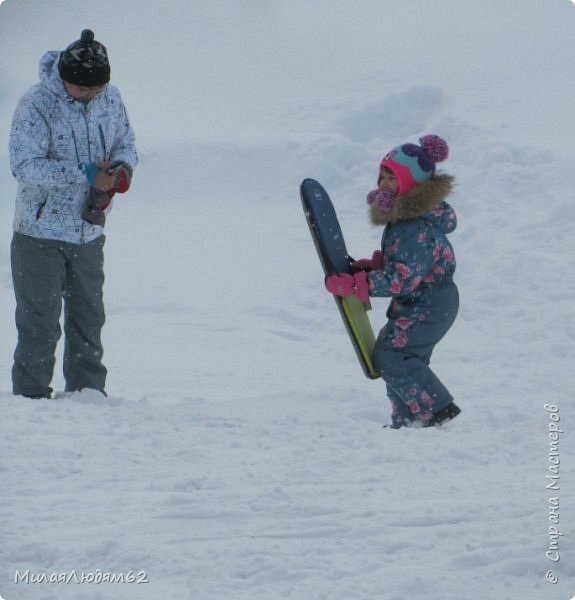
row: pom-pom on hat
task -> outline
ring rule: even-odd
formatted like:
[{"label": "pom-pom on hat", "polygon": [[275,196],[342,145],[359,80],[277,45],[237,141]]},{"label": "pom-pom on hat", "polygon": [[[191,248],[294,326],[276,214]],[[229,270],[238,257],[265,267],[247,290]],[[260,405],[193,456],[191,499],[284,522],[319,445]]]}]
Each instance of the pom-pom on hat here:
[{"label": "pom-pom on hat", "polygon": [[110,66],[106,49],[104,45],[94,39],[94,32],[86,28],[81,34],[80,40],[74,42],[60,54],[59,65],[59,74],[64,81],[75,85],[93,87],[107,84],[110,79]]},{"label": "pom-pom on hat", "polygon": [[393,172],[398,182],[398,196],[405,194],[414,188],[428,180],[435,174],[436,163],[447,159],[449,151],[446,141],[437,135],[431,134],[419,138],[420,145],[407,143],[394,148],[381,160],[380,168],[386,167]]}]

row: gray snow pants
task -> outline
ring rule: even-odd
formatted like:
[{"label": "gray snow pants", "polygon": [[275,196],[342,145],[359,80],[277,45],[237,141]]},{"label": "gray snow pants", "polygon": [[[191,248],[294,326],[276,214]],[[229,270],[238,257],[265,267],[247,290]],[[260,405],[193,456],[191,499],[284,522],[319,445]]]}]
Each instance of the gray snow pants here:
[{"label": "gray snow pants", "polygon": [[102,362],[101,330],[105,321],[103,301],[103,250],[105,239],[103,235],[89,243],[81,245],[52,240],[39,239],[15,233],[11,245],[11,264],[16,303],[16,322],[18,337],[12,372],[13,394],[30,396],[49,396],[52,391],[50,387],[54,371],[56,346],[61,335],[60,318],[64,299],[64,322],[65,342],[63,364],[66,392],[89,388],[104,392],[107,371]]}]

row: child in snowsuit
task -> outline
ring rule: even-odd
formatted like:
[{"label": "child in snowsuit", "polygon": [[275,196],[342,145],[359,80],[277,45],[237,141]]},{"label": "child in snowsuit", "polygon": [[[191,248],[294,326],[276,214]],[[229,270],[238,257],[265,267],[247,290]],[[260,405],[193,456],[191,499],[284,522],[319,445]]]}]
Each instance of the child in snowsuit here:
[{"label": "child in snowsuit", "polygon": [[456,416],[460,411],[449,392],[429,367],[432,351],[454,322],[459,308],[458,291],[453,279],[456,263],[453,249],[446,236],[456,228],[456,214],[446,200],[452,189],[453,177],[436,172],[436,163],[447,159],[448,146],[440,136],[428,135],[420,139],[420,145],[404,144],[393,149],[381,160],[378,188],[368,194],[371,222],[376,225],[385,225],[381,251],[376,250],[371,259],[363,259],[352,264],[353,274],[328,276],[326,284],[329,291],[339,296],[358,295],[364,302],[371,296],[392,298],[387,314],[388,321],[378,336],[373,355],[374,363],[385,382],[392,407],[391,427],[440,425]]}]

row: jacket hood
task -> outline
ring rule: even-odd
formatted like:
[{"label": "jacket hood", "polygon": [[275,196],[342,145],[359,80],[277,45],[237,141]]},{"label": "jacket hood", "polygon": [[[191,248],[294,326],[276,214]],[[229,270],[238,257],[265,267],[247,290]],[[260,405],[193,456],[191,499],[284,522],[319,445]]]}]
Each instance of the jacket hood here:
[{"label": "jacket hood", "polygon": [[430,213],[440,205],[449,196],[453,189],[454,183],[454,178],[450,175],[439,173],[429,180],[423,183],[406,194],[397,197],[392,208],[389,212],[384,212],[380,211],[375,203],[370,205],[370,216],[371,222],[375,225],[384,225],[399,221],[413,219]]},{"label": "jacket hood", "polygon": [[60,55],[60,51],[47,51],[40,60],[39,67],[39,76],[41,84],[57,95],[65,98],[69,97],[59,73],[58,64]]}]

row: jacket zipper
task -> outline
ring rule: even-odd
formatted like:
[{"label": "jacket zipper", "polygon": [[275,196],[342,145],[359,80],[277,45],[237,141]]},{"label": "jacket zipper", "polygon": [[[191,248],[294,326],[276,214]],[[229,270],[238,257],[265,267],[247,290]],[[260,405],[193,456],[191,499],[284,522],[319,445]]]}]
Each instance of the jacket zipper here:
[{"label": "jacket zipper", "polygon": [[36,220],[37,222],[40,218],[43,212],[45,206],[47,202],[47,200],[44,200],[39,206],[36,213]]},{"label": "jacket zipper", "polygon": [[102,147],[104,155],[104,160],[108,162],[109,158],[106,146],[106,142],[104,132],[101,123],[98,125]]}]

